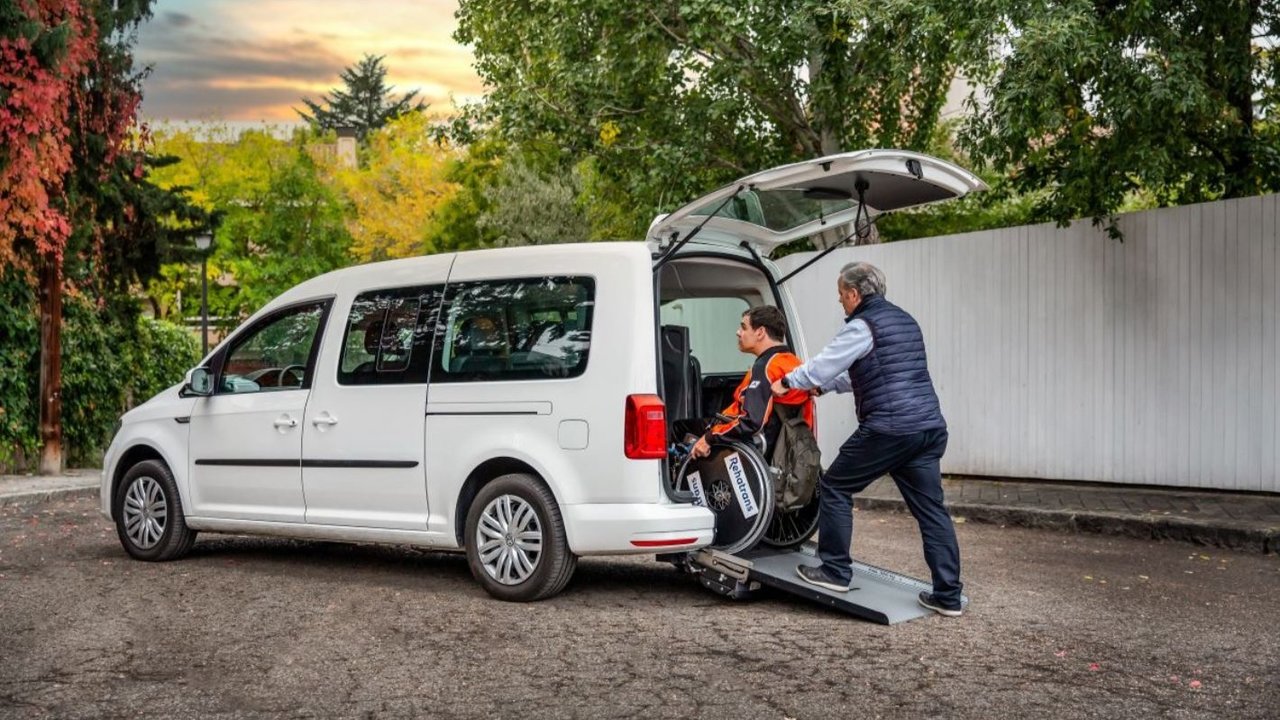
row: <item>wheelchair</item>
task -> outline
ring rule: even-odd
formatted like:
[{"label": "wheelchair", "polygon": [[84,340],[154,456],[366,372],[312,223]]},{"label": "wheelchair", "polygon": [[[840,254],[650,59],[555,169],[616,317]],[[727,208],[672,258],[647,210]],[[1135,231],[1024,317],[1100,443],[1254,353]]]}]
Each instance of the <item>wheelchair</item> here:
[{"label": "wheelchair", "polygon": [[757,434],[752,444],[735,441],[715,440],[711,445],[711,452],[707,457],[695,459],[688,454],[689,446],[674,445],[669,465],[672,469],[671,488],[676,498],[690,497],[694,503],[709,508],[716,515],[716,533],[711,548],[730,554],[748,551],[761,544],[778,549],[789,549],[804,544],[816,533],[818,521],[818,494],[816,490],[804,504],[797,507],[781,507],[782,494],[778,469],[770,465],[764,439]]}]

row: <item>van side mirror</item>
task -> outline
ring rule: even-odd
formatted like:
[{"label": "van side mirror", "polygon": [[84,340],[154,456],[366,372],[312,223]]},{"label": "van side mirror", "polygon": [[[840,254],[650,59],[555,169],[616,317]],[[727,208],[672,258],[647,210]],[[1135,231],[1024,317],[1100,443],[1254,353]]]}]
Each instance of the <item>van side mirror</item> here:
[{"label": "van side mirror", "polygon": [[208,367],[198,367],[188,371],[183,385],[179,392],[179,397],[204,396],[209,396],[213,394],[213,376]]}]

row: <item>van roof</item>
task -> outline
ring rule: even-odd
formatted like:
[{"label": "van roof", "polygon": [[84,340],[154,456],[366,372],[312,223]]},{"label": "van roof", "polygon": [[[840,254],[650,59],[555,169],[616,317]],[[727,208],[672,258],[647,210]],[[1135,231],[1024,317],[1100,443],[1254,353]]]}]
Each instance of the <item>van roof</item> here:
[{"label": "van roof", "polygon": [[569,243],[472,250],[455,253],[447,253],[368,263],[335,270],[300,283],[273,300],[264,310],[310,298],[332,294],[341,283],[351,282],[377,284],[380,276],[403,275],[419,268],[423,269],[464,256],[483,261],[491,259],[496,264],[510,264],[510,274],[520,275],[521,261],[526,258],[553,259],[560,255],[567,260],[581,258],[586,255],[607,259],[640,258],[646,265],[650,263],[650,250],[646,243],[638,241],[598,242]]}]

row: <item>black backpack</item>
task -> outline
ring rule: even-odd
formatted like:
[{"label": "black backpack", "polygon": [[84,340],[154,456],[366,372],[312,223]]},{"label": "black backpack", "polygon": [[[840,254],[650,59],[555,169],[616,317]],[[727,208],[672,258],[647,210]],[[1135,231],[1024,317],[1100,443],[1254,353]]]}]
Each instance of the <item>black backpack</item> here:
[{"label": "black backpack", "polygon": [[803,405],[786,405],[775,402],[772,410],[781,423],[781,427],[772,457],[772,464],[778,471],[775,477],[775,492],[778,510],[787,511],[806,506],[812,501],[821,473],[821,453],[812,430],[804,420]]}]

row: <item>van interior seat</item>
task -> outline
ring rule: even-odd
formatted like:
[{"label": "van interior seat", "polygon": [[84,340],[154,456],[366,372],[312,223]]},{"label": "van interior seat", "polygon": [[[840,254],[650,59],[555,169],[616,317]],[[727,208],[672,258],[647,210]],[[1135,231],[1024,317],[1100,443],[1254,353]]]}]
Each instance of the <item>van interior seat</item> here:
[{"label": "van interior seat", "polygon": [[477,316],[466,319],[460,327],[451,364],[451,370],[455,372],[480,373],[493,373],[510,369],[510,349],[498,319],[486,316]]},{"label": "van interior seat", "polygon": [[701,417],[701,375],[700,364],[690,351],[689,327],[679,325],[662,325],[661,330],[661,357],[663,376],[664,399],[668,420],[675,420]]}]

